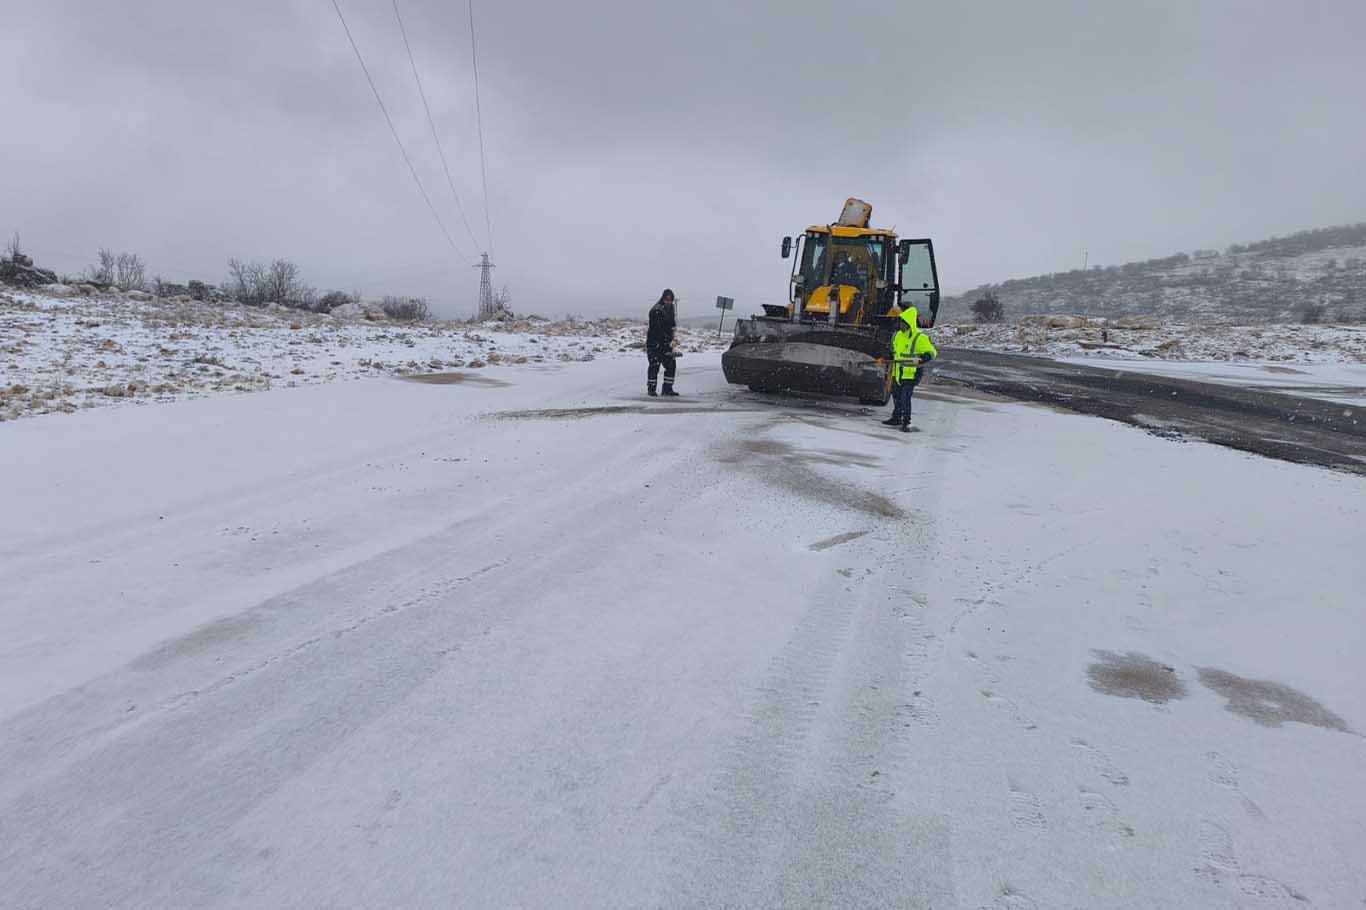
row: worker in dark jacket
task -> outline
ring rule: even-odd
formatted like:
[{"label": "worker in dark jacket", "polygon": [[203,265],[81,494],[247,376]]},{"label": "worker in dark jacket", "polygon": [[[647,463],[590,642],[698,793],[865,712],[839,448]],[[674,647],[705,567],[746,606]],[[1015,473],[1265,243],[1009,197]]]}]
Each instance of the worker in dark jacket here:
[{"label": "worker in dark jacket", "polygon": [[[649,325],[646,342],[646,350],[649,361],[647,391],[650,396],[661,394],[666,397],[679,397],[673,388],[677,363],[673,348],[676,324],[675,297],[672,290],[665,289],[657,303],[649,310]],[[661,363],[665,369],[662,392],[656,393],[656,383]]]}]

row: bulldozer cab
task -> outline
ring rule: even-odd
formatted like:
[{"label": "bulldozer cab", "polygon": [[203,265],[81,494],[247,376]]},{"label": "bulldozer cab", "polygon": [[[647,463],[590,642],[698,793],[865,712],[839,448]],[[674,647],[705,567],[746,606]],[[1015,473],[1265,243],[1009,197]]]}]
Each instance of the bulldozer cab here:
[{"label": "bulldozer cab", "polygon": [[859,231],[841,232],[812,229],[799,241],[800,255],[794,263],[791,300],[803,319],[861,324],[876,314],[887,285],[885,275],[889,253],[894,237]]},{"label": "bulldozer cab", "polygon": [[[813,227],[797,239],[791,281],[789,317],[805,321],[868,325],[913,305],[929,317],[931,325],[938,308],[939,295],[932,243],[929,239],[899,240],[892,232],[832,225]],[[789,240],[784,240],[784,255],[792,248]]]}]

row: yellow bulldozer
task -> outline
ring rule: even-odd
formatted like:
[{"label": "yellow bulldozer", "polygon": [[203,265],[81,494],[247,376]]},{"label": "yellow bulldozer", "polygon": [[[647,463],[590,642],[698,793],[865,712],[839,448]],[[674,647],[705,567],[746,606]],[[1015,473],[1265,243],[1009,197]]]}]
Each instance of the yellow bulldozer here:
[{"label": "yellow bulldozer", "polygon": [[760,391],[786,390],[856,396],[863,404],[885,404],[891,394],[891,340],[904,309],[916,307],[923,327],[932,327],[939,308],[940,292],[932,241],[928,239],[899,239],[893,230],[868,227],[873,207],[860,199],[848,199],[837,222],[812,226],[796,238],[782,238],[781,257],[793,259],[788,305],[764,304],[764,314],[737,321],[731,346],[721,357],[726,381]]}]

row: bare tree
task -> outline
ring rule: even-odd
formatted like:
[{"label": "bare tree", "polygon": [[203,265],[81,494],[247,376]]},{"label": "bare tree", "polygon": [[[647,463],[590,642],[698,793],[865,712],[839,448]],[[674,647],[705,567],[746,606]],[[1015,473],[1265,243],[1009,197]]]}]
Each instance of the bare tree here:
[{"label": "bare tree", "polygon": [[289,307],[303,309],[315,309],[318,301],[317,291],[303,282],[298,266],[285,259],[276,259],[268,266],[258,263],[244,263],[234,259],[229,261],[229,280],[240,301],[255,305],[274,303]]},{"label": "bare tree", "polygon": [[422,298],[406,298],[391,296],[384,296],[381,301],[381,308],[386,315],[398,321],[410,322],[425,321],[430,318],[430,311],[427,301]]},{"label": "bare tree", "polygon": [[144,290],[146,285],[145,270],[145,264],[137,254],[124,252],[119,254],[115,261],[115,284],[121,291]]},{"label": "bare tree", "polygon": [[22,249],[20,234],[15,232],[7,244],[5,250],[5,259],[11,262],[19,262],[24,255]]},{"label": "bare tree", "polygon": [[138,254],[125,252],[115,255],[110,248],[101,248],[98,253],[98,263],[86,269],[86,278],[93,283],[106,286],[113,285],[124,291],[135,290],[146,290],[147,284],[145,264]]},{"label": "bare tree", "polygon": [[98,253],[98,260],[97,264],[87,269],[87,276],[91,282],[101,285],[115,285],[115,254],[109,248],[101,248]]},{"label": "bare tree", "polygon": [[508,287],[505,283],[501,289],[493,295],[493,305],[495,311],[502,310],[511,313],[511,295]]},{"label": "bare tree", "polygon": [[290,306],[300,295],[301,284],[298,267],[294,263],[281,259],[275,259],[265,272],[265,292],[267,300]]},{"label": "bare tree", "polygon": [[246,262],[233,258],[228,261],[228,277],[223,286],[231,297],[246,305],[258,306],[266,302],[265,292],[266,276],[266,267],[259,262]]}]

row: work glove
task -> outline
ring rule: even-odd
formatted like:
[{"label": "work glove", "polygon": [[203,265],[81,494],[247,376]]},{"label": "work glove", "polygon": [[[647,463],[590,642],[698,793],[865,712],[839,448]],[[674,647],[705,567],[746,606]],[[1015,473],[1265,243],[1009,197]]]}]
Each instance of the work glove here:
[{"label": "work glove", "polygon": [[921,355],[918,359],[918,364],[923,365],[927,364],[933,359],[932,355],[925,354],[927,355]]}]

